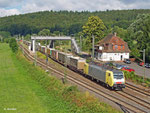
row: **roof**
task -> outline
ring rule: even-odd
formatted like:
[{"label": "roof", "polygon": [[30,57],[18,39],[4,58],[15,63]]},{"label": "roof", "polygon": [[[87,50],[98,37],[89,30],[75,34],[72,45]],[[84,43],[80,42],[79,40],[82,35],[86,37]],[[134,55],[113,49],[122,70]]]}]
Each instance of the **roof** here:
[{"label": "roof", "polygon": [[[129,53],[130,51],[127,44],[124,40],[119,37],[116,36],[112,34],[110,34],[105,37],[105,38],[98,42],[99,43],[95,46],[101,46],[105,48],[102,50],[96,50],[99,52],[104,52],[115,53],[119,53],[117,52],[121,53],[119,52],[123,53],[126,52],[124,53]],[[124,46],[124,49],[116,49],[112,48],[116,45],[120,46]]]},{"label": "roof", "polygon": [[119,37],[116,36],[112,34],[110,34],[105,37],[105,38],[98,42],[98,45],[102,45],[104,43],[110,43],[114,44],[121,45],[126,43],[124,40]]}]

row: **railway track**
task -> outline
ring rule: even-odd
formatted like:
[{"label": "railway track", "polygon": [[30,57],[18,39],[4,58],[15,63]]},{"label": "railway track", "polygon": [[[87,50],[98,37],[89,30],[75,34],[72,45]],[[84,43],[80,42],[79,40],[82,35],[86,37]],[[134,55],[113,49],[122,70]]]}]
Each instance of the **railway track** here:
[{"label": "railway track", "polygon": [[146,109],[144,110],[148,112],[146,113],[149,113],[150,111],[150,103],[146,101],[141,98],[137,97],[133,95],[128,94],[124,92],[118,92],[116,93],[122,96],[122,98],[127,98],[125,99],[129,101],[127,102],[133,102],[134,105],[135,103],[139,105],[139,107],[142,107],[144,109]]},{"label": "railway track", "polygon": [[[102,96],[107,99],[115,103],[121,107],[124,112],[133,112],[137,113],[137,112],[141,113],[143,112],[145,113],[149,111],[147,110],[142,109],[144,108],[147,107],[149,109],[148,105],[145,105],[143,101],[139,99],[139,100],[137,99],[135,103],[138,104],[143,107],[143,108],[137,106],[133,104],[129,103],[129,102],[117,97],[117,96],[110,93],[104,91],[99,88],[94,87],[87,82],[83,81],[81,81],[69,75],[67,75],[67,78],[68,80],[73,82],[93,92],[101,96]],[[37,64],[45,68],[47,68],[55,73],[59,74],[60,76],[64,77],[64,73],[61,72],[53,68],[49,65],[48,66],[44,63],[38,60],[37,59]],[[33,56],[29,54],[30,52],[25,48],[21,45],[20,44],[20,48],[24,49],[24,54],[29,60],[34,61],[35,61],[35,58]],[[128,97],[121,93],[122,94],[118,93],[119,95],[123,96],[128,99],[129,99],[129,97]],[[136,100],[130,97],[130,101],[131,100],[134,101]],[[147,104],[149,104],[148,102]]]},{"label": "railway track", "polygon": [[148,96],[150,97],[150,90],[147,90],[139,88],[139,87],[128,82],[126,82],[126,88],[132,89],[133,90],[143,95]]}]

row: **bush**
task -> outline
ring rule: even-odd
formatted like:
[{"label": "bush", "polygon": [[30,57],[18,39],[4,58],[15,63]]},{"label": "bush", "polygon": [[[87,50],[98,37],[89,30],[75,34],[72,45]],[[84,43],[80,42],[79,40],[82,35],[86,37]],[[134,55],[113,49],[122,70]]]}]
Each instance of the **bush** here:
[{"label": "bush", "polygon": [[10,47],[15,54],[18,50],[18,46],[15,38],[11,38],[13,39],[10,39],[9,44]]},{"label": "bush", "polygon": [[4,38],[4,42],[7,43],[9,43],[10,38]]},{"label": "bush", "polygon": [[131,79],[133,82],[140,83],[140,84],[145,83],[149,88],[150,86],[150,79],[149,78],[145,78],[145,80],[143,80],[143,77],[137,75],[133,72],[124,71],[125,78],[127,79]]}]

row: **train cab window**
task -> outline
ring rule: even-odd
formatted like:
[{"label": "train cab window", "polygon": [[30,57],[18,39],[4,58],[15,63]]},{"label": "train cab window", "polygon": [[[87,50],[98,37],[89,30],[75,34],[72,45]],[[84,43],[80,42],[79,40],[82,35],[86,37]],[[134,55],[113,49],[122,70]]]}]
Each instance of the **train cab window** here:
[{"label": "train cab window", "polygon": [[114,78],[117,79],[122,79],[123,77],[123,73],[122,72],[120,73],[114,73]]}]

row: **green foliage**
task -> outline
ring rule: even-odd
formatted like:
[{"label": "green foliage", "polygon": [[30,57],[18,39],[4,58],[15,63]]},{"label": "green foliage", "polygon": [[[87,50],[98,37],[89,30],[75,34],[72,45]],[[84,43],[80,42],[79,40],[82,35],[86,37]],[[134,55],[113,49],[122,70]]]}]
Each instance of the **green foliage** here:
[{"label": "green foliage", "polygon": [[5,43],[9,43],[10,38],[5,38],[4,41]]},{"label": "green foliage", "polygon": [[59,94],[59,89],[61,92],[61,88],[63,88],[63,86],[61,82],[55,78],[53,77],[48,76],[44,71],[39,68],[37,68],[30,63],[26,60],[24,58],[20,52],[20,51],[16,54],[12,54],[11,50],[8,45],[9,44],[0,44],[0,73],[0,86],[1,84],[0,91],[1,100],[0,103],[0,113],[8,113],[8,111],[3,109],[6,108],[16,108],[16,110],[11,110],[12,113],[20,112],[21,113],[50,113],[48,112],[57,113],[70,113],[72,109],[75,109],[73,105],[72,107],[69,102],[64,101],[64,99],[59,96],[58,96],[54,94]]},{"label": "green foliage", "polygon": [[38,34],[38,35],[43,36],[50,36],[50,30],[48,29],[45,29],[41,30]]},{"label": "green foliage", "polygon": [[150,10],[148,9],[145,10],[141,9],[139,10],[125,10],[99,11],[91,12],[85,11],[81,12],[65,11],[46,11],[33,13],[21,15],[17,15],[6,17],[4,17],[0,18],[0,31],[7,31],[11,33],[11,35],[19,35],[17,34],[23,35],[32,34],[36,34],[43,29],[50,29],[51,32],[58,31],[63,32],[63,34],[68,35],[74,34],[79,32],[82,31],[82,27],[87,21],[89,16],[97,16],[101,18],[107,27],[108,28],[110,28],[114,26],[118,26],[126,29],[136,18],[138,14],[149,13],[150,13]]},{"label": "green foliage", "polygon": [[18,45],[15,38],[11,38],[9,42],[9,45],[13,52],[16,53],[18,50]]},{"label": "green foliage", "polygon": [[85,45],[88,49],[89,51],[92,47],[92,37],[93,35],[95,39],[95,43],[96,43],[104,37],[104,30],[106,30],[106,28],[102,20],[97,16],[92,16],[88,18],[88,22],[82,27],[83,29],[82,33],[83,31],[83,36],[87,38],[83,41],[85,41],[84,45],[85,43],[84,47]]},{"label": "green foliage", "polygon": [[41,58],[42,59],[46,60],[46,55],[42,54],[41,52],[37,51],[37,57]]},{"label": "green foliage", "polygon": [[112,30],[113,33],[115,33],[116,31],[117,35],[118,36],[122,38],[122,39],[127,40],[127,30],[119,27],[118,26],[114,26]]},{"label": "green foliage", "polygon": [[[134,56],[136,58],[140,58],[141,55],[139,49],[138,50],[136,46],[132,46],[131,51],[131,52],[130,56]],[[133,43],[133,45],[134,45],[134,44]]]},{"label": "green foliage", "polygon": [[65,87],[62,93],[64,95],[72,93],[75,93],[79,91],[77,88],[77,86],[67,86],[69,87]]},{"label": "green foliage", "polygon": [[[139,56],[140,49],[141,50],[146,49],[146,55],[148,56],[146,56],[148,60],[149,49],[150,43],[149,44],[150,40],[150,14],[141,14],[143,15],[138,15],[137,19],[130,25],[128,29],[127,29],[129,34],[130,40],[130,41],[133,40],[132,43],[130,42],[132,44],[128,44],[130,45],[130,48],[134,48],[132,50],[132,54],[137,55],[135,56]],[[134,43],[135,42],[137,43]],[[149,60],[150,62],[150,59]]]},{"label": "green foliage", "polygon": [[[10,35],[14,36],[15,35],[20,35],[18,34],[25,36],[25,39],[29,40],[29,35],[37,34],[44,29],[49,30],[50,30],[50,35],[55,36],[60,34],[61,35],[70,35],[74,34],[75,37],[79,32],[83,31],[82,26],[85,25],[88,20],[88,18],[94,15],[95,16],[100,17],[107,29],[104,33],[104,37],[105,36],[112,32],[117,32],[117,36],[118,36],[124,39],[128,44],[132,52],[131,55],[137,55],[134,57],[142,57],[139,53],[138,49],[139,50],[143,50],[144,47],[146,50],[146,60],[150,62],[150,57],[149,59],[150,53],[150,43],[149,36],[150,38],[149,27],[150,23],[148,14],[150,13],[150,9],[141,9],[137,10],[133,9],[135,10],[115,10],[99,11],[91,12],[85,11],[81,12],[65,11],[49,11],[39,12],[21,15],[17,15],[5,17],[1,17],[0,20],[0,35],[4,37],[10,37]],[[87,42],[91,44],[90,40],[85,38],[83,34],[79,34],[79,36],[82,35],[82,42],[83,47],[82,50],[86,50],[84,51],[90,50],[90,45],[85,42]],[[7,41],[9,40],[5,39],[3,40],[9,42]],[[136,40],[136,44],[134,43]],[[49,35],[49,33],[47,34],[46,35]],[[136,16],[139,15],[138,17]],[[44,34],[45,35],[45,31]]]},{"label": "green foliage", "polygon": [[29,40],[30,41],[31,40],[31,36],[32,35],[28,34],[24,37],[24,40]]},{"label": "green foliage", "polygon": [[86,37],[87,44],[90,44],[91,45],[92,40],[92,36],[93,34],[95,38],[95,42],[97,42],[103,38],[104,36],[104,30],[106,30],[106,28],[102,20],[97,16],[92,16],[88,18],[88,22],[82,27],[83,29],[83,36],[84,34],[87,38]]},{"label": "green foliage", "polygon": [[2,31],[0,31],[0,36],[4,38],[10,38],[11,36],[10,32]]},{"label": "green foliage", "polygon": [[147,87],[150,87],[150,79],[149,78],[145,78],[145,81],[142,76],[139,76],[134,73],[136,72],[132,72],[124,71],[125,78],[128,79],[132,80],[133,82],[141,84],[145,83]]}]

